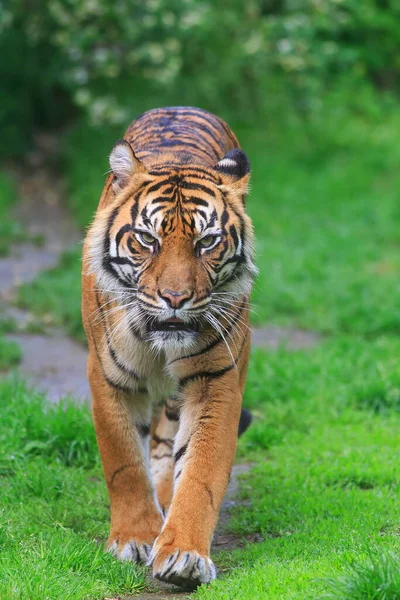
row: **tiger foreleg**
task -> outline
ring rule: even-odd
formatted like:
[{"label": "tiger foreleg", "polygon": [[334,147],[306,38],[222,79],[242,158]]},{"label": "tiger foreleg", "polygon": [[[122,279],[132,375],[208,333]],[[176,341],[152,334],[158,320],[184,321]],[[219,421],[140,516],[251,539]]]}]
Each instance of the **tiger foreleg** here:
[{"label": "tiger foreleg", "polygon": [[169,399],[164,405],[157,426],[153,435],[151,455],[151,467],[153,479],[160,507],[165,516],[171,503],[173,492],[173,481],[174,467],[173,450],[174,440],[178,430],[179,420],[177,401]]},{"label": "tiger foreleg", "polygon": [[92,407],[97,439],[100,452],[110,500],[111,520],[110,533],[106,548],[122,560],[147,561],[154,541],[161,529],[163,518],[157,505],[150,476],[149,443],[150,430],[149,419],[150,406],[144,394],[131,395],[117,390],[106,381],[96,359],[89,358],[89,376],[92,392]]},{"label": "tiger foreleg", "polygon": [[221,504],[227,487],[236,449],[238,426],[241,408],[241,397],[237,372],[223,374],[218,380],[203,378],[190,380],[183,389],[185,397],[181,412],[179,429],[174,446],[175,473],[174,492],[172,503],[162,531],[154,544],[151,556],[154,576],[164,581],[191,588],[210,581],[216,577],[216,571],[210,556],[210,549],[212,537],[217,521]]}]

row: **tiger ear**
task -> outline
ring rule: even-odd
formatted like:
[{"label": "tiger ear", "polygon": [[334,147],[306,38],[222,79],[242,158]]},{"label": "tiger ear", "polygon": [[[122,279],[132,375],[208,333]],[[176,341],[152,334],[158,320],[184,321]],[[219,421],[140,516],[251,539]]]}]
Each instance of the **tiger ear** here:
[{"label": "tiger ear", "polygon": [[243,200],[248,191],[250,176],[250,162],[247,156],[243,150],[236,148],[229,151],[215,166],[215,170],[220,174],[222,182],[219,187],[223,190],[227,190],[243,197]]},{"label": "tiger ear", "polygon": [[110,167],[116,179],[113,183],[113,187],[114,191],[118,191],[126,187],[133,175],[139,172],[145,172],[146,170],[144,166],[136,156],[128,141],[124,140],[120,140],[114,145],[109,158]]}]

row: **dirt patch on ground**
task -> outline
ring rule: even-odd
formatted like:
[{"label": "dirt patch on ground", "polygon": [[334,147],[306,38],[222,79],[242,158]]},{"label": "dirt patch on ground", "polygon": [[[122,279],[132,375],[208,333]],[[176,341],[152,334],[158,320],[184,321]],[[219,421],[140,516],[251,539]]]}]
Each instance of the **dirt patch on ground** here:
[{"label": "dirt patch on ground", "polygon": [[42,271],[56,266],[62,252],[72,247],[81,240],[82,236],[74,225],[65,208],[64,197],[64,186],[61,178],[57,171],[49,168],[49,153],[53,150],[51,146],[52,140],[51,136],[42,136],[37,139],[38,149],[29,155],[27,163],[20,167],[11,169],[17,184],[20,201],[16,209],[16,217],[21,223],[26,231],[28,240],[35,239],[36,243],[27,242],[14,245],[10,251],[10,255],[0,260],[0,302],[5,303],[11,298],[16,287],[24,283],[30,282]]},{"label": "dirt patch on ground", "polygon": [[259,328],[252,329],[252,345],[256,347],[265,348],[276,350],[281,346],[290,350],[299,350],[311,348],[322,342],[322,336],[315,332],[293,328],[289,328],[274,326],[268,326]]},{"label": "dirt patch on ground", "polygon": [[50,330],[47,335],[13,334],[7,335],[7,339],[14,340],[21,346],[23,353],[19,369],[22,374],[34,388],[44,392],[51,401],[55,402],[66,396],[70,396],[79,401],[88,401],[90,394],[90,390],[86,375],[86,364],[87,354],[86,349],[56,330]]}]

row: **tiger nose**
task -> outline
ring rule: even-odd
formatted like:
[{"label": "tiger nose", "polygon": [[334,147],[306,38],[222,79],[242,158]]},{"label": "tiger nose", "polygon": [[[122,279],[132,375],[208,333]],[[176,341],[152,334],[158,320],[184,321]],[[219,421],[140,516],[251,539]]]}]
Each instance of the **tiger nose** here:
[{"label": "tiger nose", "polygon": [[165,300],[171,308],[178,309],[182,307],[184,303],[192,297],[192,293],[185,291],[175,291],[168,289],[158,291],[159,296]]}]

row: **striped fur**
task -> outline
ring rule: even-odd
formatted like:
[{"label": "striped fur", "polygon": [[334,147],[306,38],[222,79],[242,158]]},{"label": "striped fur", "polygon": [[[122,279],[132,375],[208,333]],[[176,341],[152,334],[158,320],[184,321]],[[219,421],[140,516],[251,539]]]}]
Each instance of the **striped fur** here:
[{"label": "striped fur", "polygon": [[108,546],[119,558],[152,563],[155,577],[190,588],[215,578],[215,569],[209,555],[211,540],[234,458],[249,351],[248,299],[254,274],[252,225],[244,207],[250,173],[249,162],[232,131],[221,119],[200,109],[185,107],[151,110],[136,119],[111,152],[109,174],[94,221],[84,244],[82,314],[89,345],[88,375],[92,389],[94,422],[111,504],[111,529]]}]

